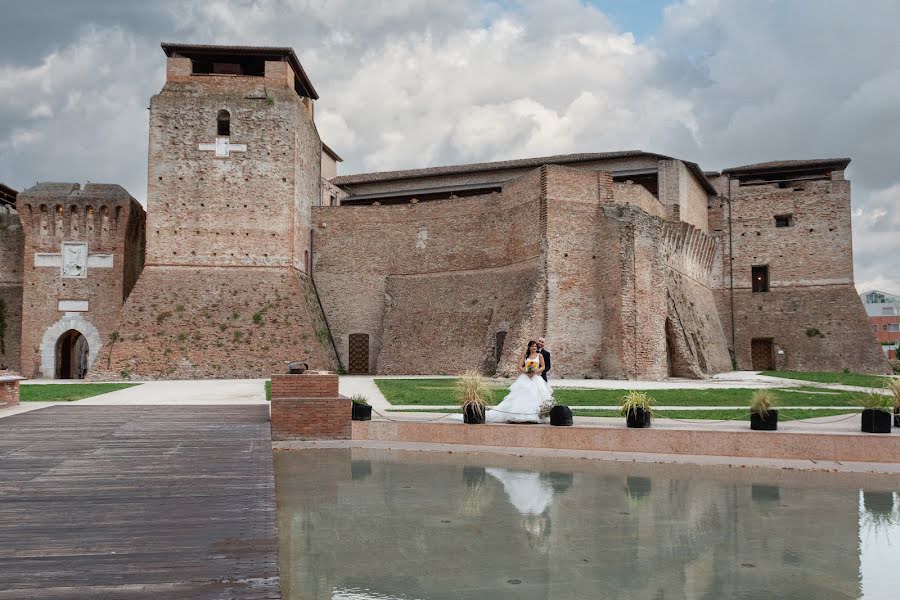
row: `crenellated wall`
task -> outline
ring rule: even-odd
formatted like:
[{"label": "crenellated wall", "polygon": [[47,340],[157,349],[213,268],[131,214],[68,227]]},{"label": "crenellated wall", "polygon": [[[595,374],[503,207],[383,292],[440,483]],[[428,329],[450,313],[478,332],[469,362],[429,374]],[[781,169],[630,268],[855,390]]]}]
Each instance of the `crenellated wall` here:
[{"label": "crenellated wall", "polygon": [[0,370],[7,369],[20,370],[20,355],[22,320],[23,267],[24,237],[20,220],[14,207],[0,204]]},{"label": "crenellated wall", "polygon": [[144,209],[119,185],[96,184],[43,183],[19,193],[17,204],[24,231],[24,278],[21,363],[23,374],[30,377],[56,377],[61,353],[58,342],[68,330],[77,330],[87,340],[85,370],[93,367],[118,327],[121,307],[143,265]]}]

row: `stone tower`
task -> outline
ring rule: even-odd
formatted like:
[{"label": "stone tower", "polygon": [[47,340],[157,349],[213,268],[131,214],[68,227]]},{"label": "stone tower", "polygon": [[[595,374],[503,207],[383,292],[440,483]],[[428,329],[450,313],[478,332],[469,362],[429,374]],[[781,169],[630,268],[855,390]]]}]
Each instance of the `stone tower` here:
[{"label": "stone tower", "polygon": [[258,376],[283,369],[285,361],[303,359],[321,368],[336,368],[328,332],[308,273],[310,260],[310,208],[321,201],[321,143],[314,122],[314,101],[318,96],[293,51],[288,48],[259,48],[162,44],[167,57],[167,77],[162,91],[151,99],[148,168],[148,225],[147,266],[123,314],[123,341],[115,354],[117,374],[163,377],[217,377]]},{"label": "stone tower", "polygon": [[121,309],[142,268],[145,216],[143,208],[121,186],[110,184],[86,184],[83,188],[76,183],[40,183],[18,194],[17,205],[24,233],[24,291],[23,295],[21,361],[23,375],[30,377],[73,379],[84,378],[97,364],[107,362],[109,346],[116,334]]}]

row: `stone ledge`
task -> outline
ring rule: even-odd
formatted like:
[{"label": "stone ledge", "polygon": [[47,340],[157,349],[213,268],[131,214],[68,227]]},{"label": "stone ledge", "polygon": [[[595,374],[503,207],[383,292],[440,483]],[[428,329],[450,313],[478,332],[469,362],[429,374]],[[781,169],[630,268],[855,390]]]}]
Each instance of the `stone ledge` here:
[{"label": "stone ledge", "polygon": [[716,431],[693,429],[630,429],[622,427],[519,425],[501,424],[466,425],[460,424],[375,421],[361,422],[352,422],[352,439],[385,442],[406,442],[546,449],[737,457],[767,459],[900,463],[900,433],[888,434],[787,432],[727,431]]}]

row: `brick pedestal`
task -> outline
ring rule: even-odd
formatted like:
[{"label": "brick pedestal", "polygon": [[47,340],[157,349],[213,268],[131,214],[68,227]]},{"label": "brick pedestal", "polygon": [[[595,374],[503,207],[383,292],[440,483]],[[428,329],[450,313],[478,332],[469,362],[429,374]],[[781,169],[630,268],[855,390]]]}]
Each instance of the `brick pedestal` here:
[{"label": "brick pedestal", "polygon": [[334,374],[305,373],[300,375],[272,375],[271,414],[272,439],[276,441],[287,440],[320,440],[351,439],[351,400],[338,394],[338,376]]},{"label": "brick pedestal", "polygon": [[17,376],[5,375],[0,375],[0,408],[8,408],[19,404],[19,382],[25,378]]}]

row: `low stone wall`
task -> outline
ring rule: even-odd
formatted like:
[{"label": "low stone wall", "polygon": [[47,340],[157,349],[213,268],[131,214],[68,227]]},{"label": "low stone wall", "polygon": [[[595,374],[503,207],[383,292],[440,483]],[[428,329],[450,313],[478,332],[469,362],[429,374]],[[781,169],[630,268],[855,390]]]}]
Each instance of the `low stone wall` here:
[{"label": "low stone wall", "polygon": [[0,408],[7,408],[19,405],[19,391],[20,389],[19,382],[25,378],[16,376],[0,375]]},{"label": "low stone wall", "polygon": [[271,419],[272,441],[292,440],[344,440],[351,439],[351,400],[338,394],[338,378],[336,374],[328,373],[307,373],[299,375],[272,375]]},{"label": "low stone wall", "polygon": [[624,426],[586,426],[560,427],[499,424],[470,425],[439,423],[369,421],[353,423],[353,439],[386,442],[407,442],[572,450],[739,457],[769,459],[900,463],[900,433],[882,434],[845,433],[757,432],[749,429],[738,431],[663,428],[629,429]]}]

